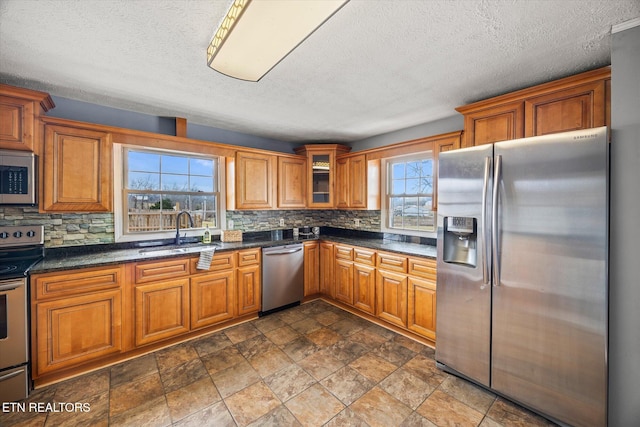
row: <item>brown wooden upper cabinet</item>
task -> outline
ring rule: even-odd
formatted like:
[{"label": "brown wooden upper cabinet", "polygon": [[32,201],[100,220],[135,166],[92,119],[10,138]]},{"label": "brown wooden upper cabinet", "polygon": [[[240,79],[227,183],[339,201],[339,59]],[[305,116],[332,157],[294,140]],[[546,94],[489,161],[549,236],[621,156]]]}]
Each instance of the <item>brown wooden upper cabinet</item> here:
[{"label": "brown wooden upper cabinet", "polygon": [[437,211],[437,188],[438,182],[437,178],[438,174],[438,160],[441,153],[461,148],[462,132],[458,131],[459,132],[454,132],[440,135],[432,138],[433,143],[434,163],[434,168],[433,172],[434,180],[432,204],[432,210]]},{"label": "brown wooden upper cabinet", "polygon": [[108,212],[112,210],[113,167],[112,162],[112,141],[110,133],[79,128],[55,125],[45,125],[44,159],[43,164],[44,174],[41,210],[45,212]]},{"label": "brown wooden upper cabinet", "polygon": [[307,188],[306,184],[307,176],[307,160],[302,157],[292,157],[278,156],[278,208],[306,208],[306,196]]},{"label": "brown wooden upper cabinet", "polygon": [[336,205],[336,156],[340,154],[346,153],[352,148],[337,144],[309,144],[295,149],[296,154],[307,156],[307,208],[334,208]]},{"label": "brown wooden upper cabinet", "polygon": [[610,125],[610,67],[605,67],[492,98],[456,108],[464,117],[465,147],[468,147],[507,140]]},{"label": "brown wooden upper cabinet", "polygon": [[379,188],[380,168],[380,160],[374,160],[368,161],[365,154],[350,154],[339,156],[336,161],[336,208],[364,209],[380,209],[380,192]]},{"label": "brown wooden upper cabinet", "polygon": [[54,103],[48,94],[41,92],[0,84],[0,148],[38,152],[39,145],[38,141],[39,129],[36,118],[54,107]]},{"label": "brown wooden upper cabinet", "polygon": [[273,155],[256,152],[250,152],[238,151],[235,157],[235,177],[230,177],[235,180],[235,199],[229,207],[231,209],[271,209],[275,207],[275,177],[277,165],[277,157]]}]

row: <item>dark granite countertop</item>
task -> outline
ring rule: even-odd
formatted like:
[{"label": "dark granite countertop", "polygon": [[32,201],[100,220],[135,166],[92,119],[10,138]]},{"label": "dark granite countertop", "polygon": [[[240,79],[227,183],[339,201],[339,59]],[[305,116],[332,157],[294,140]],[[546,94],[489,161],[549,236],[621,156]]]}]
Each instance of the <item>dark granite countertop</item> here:
[{"label": "dark granite countertop", "polygon": [[241,242],[225,242],[215,241],[211,244],[193,243],[188,243],[177,246],[172,244],[148,247],[118,244],[60,248],[47,249],[43,260],[31,269],[31,274],[90,267],[104,266],[129,262],[134,262],[163,259],[191,255],[197,255],[201,251],[213,248],[218,252],[278,246],[313,240],[322,240],[413,256],[436,258],[436,250],[435,241],[430,240],[426,243],[417,243],[401,241],[394,235],[389,238],[381,233],[355,232],[350,230],[332,229],[322,230],[318,239],[295,239],[285,233],[284,240],[271,240],[268,233],[256,233]]}]

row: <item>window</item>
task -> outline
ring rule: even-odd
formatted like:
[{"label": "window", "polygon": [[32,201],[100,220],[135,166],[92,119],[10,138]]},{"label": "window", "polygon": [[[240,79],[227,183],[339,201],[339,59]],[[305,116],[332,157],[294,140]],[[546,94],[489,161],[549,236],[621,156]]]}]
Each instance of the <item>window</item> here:
[{"label": "window", "polygon": [[[194,223],[194,228],[202,228],[207,226],[211,229],[219,228],[220,218],[219,168],[217,158],[177,152],[125,147],[122,151],[122,217],[121,235],[144,235],[146,239],[152,234],[156,237],[169,237],[170,233],[162,233],[176,230],[176,220],[179,212],[185,210],[190,213]],[[183,214],[180,218],[180,229],[189,229],[189,219]]]},{"label": "window", "polygon": [[431,151],[402,157],[386,159],[386,167],[387,175],[384,216],[384,228],[388,231],[403,234],[427,235],[435,230],[435,216],[432,209],[433,193],[433,159]]}]

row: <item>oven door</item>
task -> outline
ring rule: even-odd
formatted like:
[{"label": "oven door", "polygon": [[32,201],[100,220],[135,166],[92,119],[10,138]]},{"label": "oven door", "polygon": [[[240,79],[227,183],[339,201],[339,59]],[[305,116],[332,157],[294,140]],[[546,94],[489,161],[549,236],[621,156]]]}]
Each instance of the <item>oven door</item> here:
[{"label": "oven door", "polygon": [[16,278],[14,279],[4,279],[0,280],[0,372],[8,368],[27,363],[28,359],[27,303],[26,292],[26,278]]}]

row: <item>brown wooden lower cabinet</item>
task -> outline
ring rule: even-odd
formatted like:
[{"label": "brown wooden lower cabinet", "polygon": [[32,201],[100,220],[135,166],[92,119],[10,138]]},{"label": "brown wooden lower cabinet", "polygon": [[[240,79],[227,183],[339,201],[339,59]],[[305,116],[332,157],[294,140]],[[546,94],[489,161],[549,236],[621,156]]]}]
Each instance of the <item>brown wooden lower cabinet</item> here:
[{"label": "brown wooden lower cabinet", "polygon": [[38,385],[69,376],[144,352],[181,339],[214,330],[220,325],[232,324],[237,317],[249,318],[259,312],[261,304],[261,279],[260,248],[248,250],[216,253],[209,270],[197,270],[197,257],[181,257],[92,268],[85,268],[31,275],[32,315],[32,377]]},{"label": "brown wooden lower cabinet", "polygon": [[407,327],[411,330],[434,341],[436,337],[436,284],[433,282],[408,276],[408,323]]},{"label": "brown wooden lower cabinet", "polygon": [[334,268],[334,244],[329,242],[320,242],[320,255],[319,269],[320,291],[322,294],[335,298]]},{"label": "brown wooden lower cabinet", "polygon": [[135,345],[139,346],[155,342],[188,332],[190,329],[189,278],[174,279],[135,286]]},{"label": "brown wooden lower cabinet", "polygon": [[319,261],[320,291],[321,295],[353,307],[362,312],[425,338],[431,343],[435,342],[436,278],[436,260],[422,257],[410,257],[397,253],[392,253],[325,241],[319,243]]},{"label": "brown wooden lower cabinet", "polygon": [[261,307],[261,281],[260,264],[237,268],[237,314],[242,315],[259,312]]},{"label": "brown wooden lower cabinet", "polygon": [[376,282],[375,267],[353,263],[353,306],[367,313],[371,314],[375,314],[375,284]]},{"label": "brown wooden lower cabinet", "polygon": [[37,331],[35,345],[34,378],[58,370],[104,357],[122,351],[122,291],[118,289],[79,296],[36,303],[34,309],[35,327]]},{"label": "brown wooden lower cabinet", "polygon": [[32,336],[32,376],[35,379],[45,374],[119,353],[124,349],[123,334],[123,295],[124,269],[121,265],[101,268],[91,268],[59,273],[35,274],[31,276],[32,308],[31,312],[33,329]]},{"label": "brown wooden lower cabinet", "polygon": [[320,252],[320,247],[318,242],[304,242],[304,291],[303,295],[306,297],[312,295],[320,294],[320,270],[319,266],[320,258],[319,254]]},{"label": "brown wooden lower cabinet", "polygon": [[336,259],[335,262],[334,272],[335,278],[335,299],[350,305],[353,305],[353,262],[341,259]]},{"label": "brown wooden lower cabinet", "polygon": [[398,326],[407,328],[407,286],[408,280],[406,274],[378,270],[376,281],[376,298],[377,304],[376,315],[380,318]]},{"label": "brown wooden lower cabinet", "polygon": [[233,270],[228,270],[203,275],[191,278],[190,300],[191,316],[191,329],[195,329],[211,325],[234,318],[235,284],[235,275]]}]

